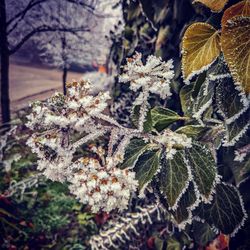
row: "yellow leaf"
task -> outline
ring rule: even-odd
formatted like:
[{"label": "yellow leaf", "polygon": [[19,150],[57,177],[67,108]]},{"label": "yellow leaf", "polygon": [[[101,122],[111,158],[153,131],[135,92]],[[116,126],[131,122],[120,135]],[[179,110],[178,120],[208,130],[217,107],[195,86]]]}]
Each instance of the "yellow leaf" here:
[{"label": "yellow leaf", "polygon": [[222,50],[224,54],[224,57],[229,67],[231,73],[236,84],[240,85],[243,90],[248,94],[250,93],[250,33],[250,17],[235,16],[231,19],[223,26],[221,36],[221,42]]},{"label": "yellow leaf", "polygon": [[228,1],[229,0],[194,0],[193,3],[194,3],[198,2],[203,4],[209,8],[213,11],[216,12],[220,12],[224,7]]},{"label": "yellow leaf", "polygon": [[182,51],[183,55],[182,60],[182,67],[184,79],[188,81],[195,75],[207,69],[209,65],[211,65],[214,61],[220,54],[220,37],[218,31],[210,25],[205,23],[195,23],[189,26],[184,35],[182,45]]},{"label": "yellow leaf", "polygon": [[230,8],[226,9],[223,15],[221,23],[222,27],[226,25],[227,21],[231,19],[236,16],[242,16],[249,17],[250,15],[250,0],[244,0],[246,1],[242,1],[236,4],[231,6]]}]

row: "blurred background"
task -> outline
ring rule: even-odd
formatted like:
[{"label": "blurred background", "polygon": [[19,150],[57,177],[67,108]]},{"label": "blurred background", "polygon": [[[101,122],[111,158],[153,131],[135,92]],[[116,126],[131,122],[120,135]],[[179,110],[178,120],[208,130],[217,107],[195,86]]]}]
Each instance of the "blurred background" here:
[{"label": "blurred background", "polygon": [[[183,85],[181,74],[181,40],[186,29],[191,23],[200,21],[204,22],[208,21],[217,27],[221,16],[210,12],[203,4],[193,4],[193,0],[0,0],[0,44],[1,62],[0,66],[1,96],[1,135],[5,130],[10,131],[0,137],[0,249],[14,250],[18,249],[63,249],[67,250],[90,249],[88,241],[91,235],[97,234],[101,226],[109,219],[110,215],[103,213],[94,215],[90,213],[88,208],[77,201],[69,193],[66,186],[60,183],[54,183],[44,179],[36,169],[37,163],[37,158],[26,145],[26,140],[31,136],[31,132],[25,127],[26,116],[29,112],[28,103],[37,100],[44,100],[56,91],[66,92],[65,83],[83,78],[91,80],[95,87],[95,93],[104,90],[110,90],[114,101],[110,105],[111,115],[120,122],[124,124],[128,123],[130,110],[136,95],[128,91],[128,85],[122,85],[118,83],[117,76],[121,71],[127,57],[131,57],[136,51],[143,53],[143,61],[150,54],[161,56],[163,60],[174,59],[175,76],[171,86],[173,93],[173,97],[168,104],[169,109],[180,110],[178,93]],[[136,242],[140,249],[164,249],[156,247],[152,236],[153,232],[150,228],[146,228],[143,235]],[[236,244],[243,248],[249,243],[249,224],[243,232],[239,241],[236,236],[232,242],[232,247]],[[198,243],[200,249],[218,249],[212,246],[205,248],[210,239]],[[89,147],[84,147],[79,150],[79,156],[90,152]],[[181,249],[178,241],[174,241],[173,248],[166,249]],[[236,0],[228,0],[229,5],[235,4]],[[97,145],[102,145],[104,141],[99,141]],[[226,249],[227,243],[221,249]],[[157,98],[154,102],[161,102]]]},{"label": "blurred background", "polygon": [[[9,59],[9,89],[10,107],[11,111],[15,111],[26,106],[29,101],[47,98],[54,90],[63,91],[63,86],[65,82],[74,79],[79,80],[86,73],[92,73],[87,77],[92,77],[96,72],[107,73],[107,60],[111,43],[109,37],[110,31],[114,30],[117,25],[121,25],[122,17],[121,6],[117,0],[89,1],[43,1],[31,0],[13,1],[7,0],[1,2],[2,7],[5,2],[6,26],[6,48],[2,47],[7,52]],[[5,83],[3,92],[5,92],[5,99],[1,105],[8,106],[7,100],[7,83]],[[2,65],[6,64],[2,58]],[[2,76],[2,81],[4,81],[5,76]],[[3,65],[2,70],[6,71]],[[5,112],[9,112],[6,108]]]}]

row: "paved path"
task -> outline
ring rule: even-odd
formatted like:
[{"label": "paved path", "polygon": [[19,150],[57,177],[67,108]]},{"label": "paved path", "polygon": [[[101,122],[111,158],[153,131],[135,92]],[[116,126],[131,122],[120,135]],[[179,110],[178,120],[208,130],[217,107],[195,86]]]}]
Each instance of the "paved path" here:
[{"label": "paved path", "polygon": [[[62,74],[59,70],[53,69],[49,69],[42,67],[29,66],[25,65],[11,64],[10,67],[10,88],[11,110],[13,111],[17,110],[26,106],[32,101],[37,100],[41,100],[45,99],[49,96],[56,91],[62,91]],[[82,76],[82,74],[73,72],[69,72],[68,77],[68,81],[75,80],[79,80]]]}]

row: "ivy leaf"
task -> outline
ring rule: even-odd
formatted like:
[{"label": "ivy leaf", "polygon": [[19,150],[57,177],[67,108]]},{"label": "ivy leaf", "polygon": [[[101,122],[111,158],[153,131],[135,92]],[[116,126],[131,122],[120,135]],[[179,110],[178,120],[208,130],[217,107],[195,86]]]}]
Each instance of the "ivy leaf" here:
[{"label": "ivy leaf", "polygon": [[235,235],[240,228],[243,224],[247,216],[245,211],[241,197],[238,191],[234,186],[225,183],[221,183],[216,186],[216,192],[212,201],[211,204],[201,204],[195,212],[198,216],[205,220],[212,226],[214,226],[220,230],[224,234]]},{"label": "ivy leaf", "polygon": [[198,95],[200,91],[201,87],[205,81],[207,76],[207,72],[205,72],[207,71],[203,72],[200,74],[198,76],[195,82],[194,81],[194,85],[192,91],[192,96],[194,100]]},{"label": "ivy leaf", "polygon": [[169,109],[158,107],[156,107],[151,110],[152,122],[153,127],[157,129],[159,131],[161,131],[166,128],[171,124],[175,122],[180,120],[184,120],[185,118],[180,116],[175,112]]},{"label": "ivy leaf", "polygon": [[235,88],[235,86],[232,78],[229,74],[229,76],[217,79],[216,82],[217,82],[216,95],[216,103],[218,107],[219,111],[219,112],[223,117],[225,119],[226,123],[230,123],[235,120],[246,110],[249,105],[249,101],[248,101],[246,96],[242,92]]},{"label": "ivy leaf", "polygon": [[186,155],[188,159],[189,163],[191,167],[191,171],[193,175],[194,180],[197,185],[198,191],[200,192],[201,198],[205,201],[209,201],[214,190],[214,187],[216,183],[217,179],[216,180],[217,174],[216,164],[211,152],[207,146],[197,143],[193,143],[191,148],[186,149]]},{"label": "ivy leaf", "polygon": [[221,25],[222,27],[226,25],[228,20],[229,20],[236,16],[242,16],[246,17],[250,16],[250,2],[247,0],[245,0],[233,5],[226,9],[224,13],[221,21]]},{"label": "ivy leaf", "polygon": [[136,178],[139,182],[139,189],[142,190],[152,179],[156,173],[159,167],[159,162],[161,150],[149,150],[151,151],[147,151],[139,157],[139,159],[136,164],[134,168],[134,170],[136,173]]},{"label": "ivy leaf", "polygon": [[215,84],[208,76],[203,84],[202,84],[195,101],[193,108],[193,117],[200,119],[202,115],[207,110],[211,107],[213,99],[214,93],[214,88]]},{"label": "ivy leaf", "polygon": [[184,134],[185,134],[189,137],[190,137],[197,140],[203,136],[210,128],[205,126],[197,125],[186,125],[181,127],[174,131],[177,133]]},{"label": "ivy leaf", "polygon": [[204,247],[211,241],[215,238],[217,234],[214,232],[209,224],[205,222],[193,221],[192,228],[193,233],[195,242],[199,244],[199,245]]},{"label": "ivy leaf", "polygon": [[197,3],[198,2],[203,4],[207,7],[214,12],[218,12],[222,11],[228,1],[229,0],[194,0],[193,3]]},{"label": "ivy leaf", "polygon": [[242,114],[241,114],[239,118],[233,122],[232,122],[229,124],[225,123],[226,131],[225,139],[223,143],[224,146],[232,146],[246,133],[250,126],[250,120],[249,122],[250,112],[250,108],[249,108]]},{"label": "ivy leaf", "polygon": [[190,220],[192,216],[192,210],[198,205],[199,201],[196,194],[194,186],[192,182],[190,182],[187,190],[181,198],[179,204],[179,205],[176,210],[177,211],[170,212],[173,214],[175,222],[182,228],[185,228],[186,225]]},{"label": "ivy leaf", "polygon": [[225,60],[229,67],[231,73],[236,84],[248,94],[250,93],[250,72],[249,68],[250,54],[249,45],[250,47],[250,39],[249,41],[250,33],[250,17],[236,16],[229,20],[228,20],[226,24],[222,26],[221,39],[221,45]]},{"label": "ivy leaf", "polygon": [[160,189],[162,193],[165,197],[168,203],[168,205],[171,209],[175,210],[181,197],[184,193],[186,190],[188,186],[190,178],[190,174],[191,174],[186,163],[185,158],[185,154],[184,150],[181,150],[177,151],[173,158],[174,159],[166,159],[163,165],[161,170],[160,181]]},{"label": "ivy leaf", "polygon": [[128,145],[127,146],[125,152],[124,161],[121,166],[122,169],[127,168],[132,168],[136,163],[141,154],[142,154],[149,148],[149,144],[145,143],[145,141],[141,139],[132,139]]},{"label": "ivy leaf", "polygon": [[[138,123],[140,111],[140,105],[136,105],[133,109],[132,111],[131,118],[132,121],[135,126],[138,127]],[[146,116],[144,124],[143,123],[144,132],[150,132],[152,129],[152,119],[150,111],[148,111]]]},{"label": "ivy leaf", "polygon": [[183,75],[187,82],[195,75],[207,69],[215,60],[219,56],[220,52],[220,37],[218,31],[213,27],[206,23],[202,23],[198,22],[189,26],[185,33],[183,38],[182,49],[183,56],[182,59]]},{"label": "ivy leaf", "polygon": [[192,97],[193,85],[191,84],[187,85],[185,85],[181,88],[180,93],[180,99],[183,113],[188,116],[190,116],[192,115],[193,99]]}]

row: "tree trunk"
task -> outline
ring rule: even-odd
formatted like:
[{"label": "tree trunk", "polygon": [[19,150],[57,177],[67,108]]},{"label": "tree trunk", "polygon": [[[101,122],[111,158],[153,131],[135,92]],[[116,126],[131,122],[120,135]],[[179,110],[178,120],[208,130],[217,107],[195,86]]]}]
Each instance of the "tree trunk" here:
[{"label": "tree trunk", "polygon": [[63,83],[63,91],[64,95],[66,95],[67,89],[66,88],[67,74],[67,69],[65,66],[63,69],[63,75],[62,79]]},{"label": "tree trunk", "polygon": [[0,58],[1,64],[0,72],[1,80],[1,108],[2,122],[7,129],[10,127],[10,109],[9,88],[9,54],[7,36],[6,11],[5,0],[0,0],[0,52],[1,60]]}]

